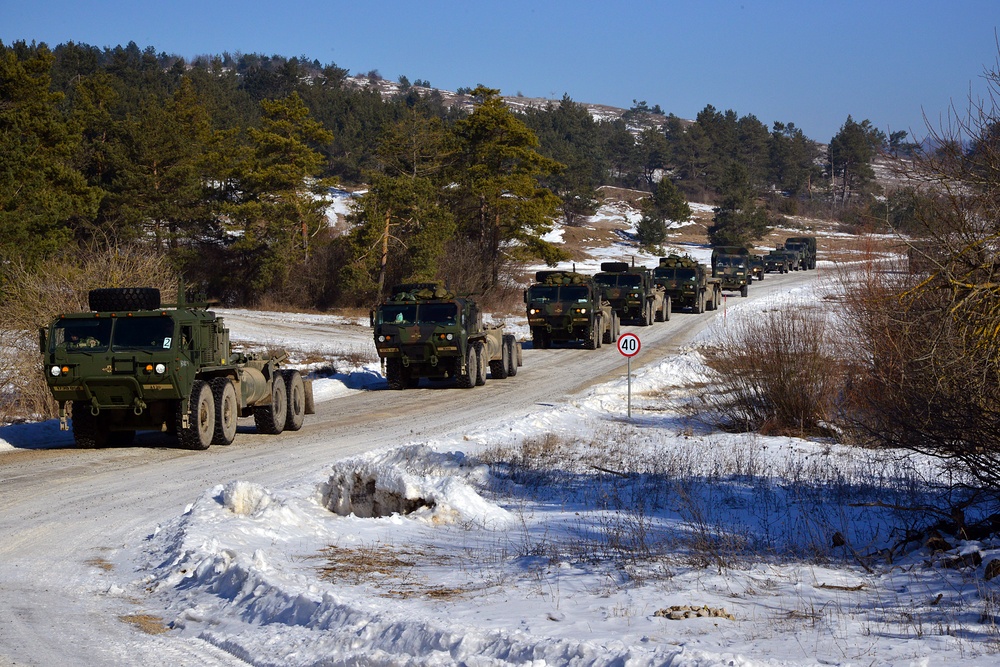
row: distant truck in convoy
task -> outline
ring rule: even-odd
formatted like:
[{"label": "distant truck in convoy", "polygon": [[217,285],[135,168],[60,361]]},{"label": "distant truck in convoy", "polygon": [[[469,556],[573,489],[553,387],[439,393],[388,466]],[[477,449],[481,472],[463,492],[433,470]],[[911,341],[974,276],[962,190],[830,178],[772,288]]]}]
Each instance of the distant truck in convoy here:
[{"label": "distant truck in convoy", "polygon": [[797,252],[799,255],[799,267],[803,270],[816,269],[817,253],[816,237],[812,236],[804,237],[787,237],[784,244],[785,249]]},{"label": "distant truck in convoy", "polygon": [[789,271],[797,271],[803,268],[801,265],[802,260],[802,256],[799,250],[787,248],[784,244],[776,244],[775,252],[783,256],[787,263]]},{"label": "distant truck in convoy", "polygon": [[605,298],[592,276],[571,271],[553,270],[536,271],[535,282],[523,293],[534,349],[550,348],[553,342],[581,342],[586,349],[596,349],[603,343],[614,343],[617,339],[620,327],[618,315]]},{"label": "distant truck in convoy", "polygon": [[668,321],[671,313],[671,303],[665,289],[654,282],[651,268],[631,266],[625,262],[603,262],[599,273],[595,274],[594,280],[601,288],[604,297],[616,312],[620,320],[629,320],[642,326],[652,325],[654,321]]},{"label": "distant truck in convoy", "polygon": [[721,300],[721,279],[712,277],[709,269],[691,257],[673,254],[659,259],[659,266],[653,270],[654,282],[665,289],[674,309],[686,308],[697,314],[717,309]]},{"label": "distant truck in convoy", "polygon": [[748,287],[752,278],[748,248],[735,246],[719,246],[714,248],[711,257],[712,273],[713,277],[720,278],[722,290],[739,290],[741,297],[746,297],[748,293]]},{"label": "distant truck in convoy", "polygon": [[82,448],[130,444],[139,430],[155,430],[174,434],[180,447],[198,450],[214,445],[230,445],[236,436],[238,418],[253,416],[258,432],[273,434],[301,429],[306,414],[313,414],[312,384],[296,370],[282,367],[288,356],[255,356],[232,352],[228,330],[206,303],[187,302],[184,288],[179,287],[176,304],[161,304],[158,288],[99,288],[89,292],[89,312],[59,314],[39,336],[47,385],[58,405],[61,429],[67,430],[68,404],[75,443]]},{"label": "distant truck in convoy", "polygon": [[764,258],[764,268],[765,272],[776,272],[781,274],[788,273],[789,269],[789,261],[786,253],[782,250],[775,249],[770,251]]},{"label": "distant truck in convoy", "polygon": [[487,369],[493,379],[504,379],[514,376],[522,363],[521,347],[514,335],[504,333],[502,325],[484,325],[481,309],[472,298],[456,296],[437,283],[407,283],[395,286],[391,291],[392,296],[372,311],[371,318],[376,349],[384,368],[384,374],[390,389],[401,390],[418,386],[420,378],[440,380],[454,380],[460,388],[470,388],[486,384]]}]

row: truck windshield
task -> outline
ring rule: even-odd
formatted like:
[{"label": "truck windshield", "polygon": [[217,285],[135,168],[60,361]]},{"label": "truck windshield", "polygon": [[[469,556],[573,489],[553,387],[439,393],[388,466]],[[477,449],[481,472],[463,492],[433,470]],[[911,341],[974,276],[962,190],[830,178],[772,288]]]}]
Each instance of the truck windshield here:
[{"label": "truck windshield", "polygon": [[51,352],[60,347],[68,350],[93,351],[106,351],[111,337],[112,319],[96,319],[82,320],[61,320],[55,324],[50,345]]},{"label": "truck windshield", "polygon": [[642,279],[640,275],[632,274],[620,274],[607,273],[595,275],[595,279],[601,286],[608,287],[641,287],[642,283]]},{"label": "truck windshield", "polygon": [[151,317],[121,318],[116,320],[112,341],[112,347],[113,351],[132,350],[145,350],[150,351],[171,349],[173,341],[174,320],[169,317],[159,316]]},{"label": "truck windshield", "polygon": [[418,322],[423,323],[446,324],[452,324],[456,323],[457,305],[450,303],[442,304],[424,304],[419,307],[419,317]]},{"label": "truck windshield", "polygon": [[559,288],[556,286],[549,286],[544,285],[540,286],[535,286],[529,289],[529,300],[533,302],[546,302],[558,300],[558,292]]},{"label": "truck windshield", "polygon": [[400,304],[398,305],[383,305],[379,310],[379,324],[413,324],[417,319],[417,308],[416,304]]},{"label": "truck windshield", "polygon": [[567,301],[581,303],[587,302],[589,299],[589,289],[585,286],[564,286],[562,289],[562,300]]}]

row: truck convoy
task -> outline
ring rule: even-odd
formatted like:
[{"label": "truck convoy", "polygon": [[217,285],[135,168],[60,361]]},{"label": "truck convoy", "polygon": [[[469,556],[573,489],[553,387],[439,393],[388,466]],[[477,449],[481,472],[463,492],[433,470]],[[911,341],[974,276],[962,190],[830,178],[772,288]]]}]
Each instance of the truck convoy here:
[{"label": "truck convoy", "polygon": [[522,365],[521,347],[513,335],[503,333],[503,325],[487,326],[483,324],[482,312],[475,301],[467,297],[457,297],[437,283],[409,283],[395,286],[389,299],[382,303],[371,314],[376,350],[381,360],[389,388],[399,390],[418,386],[420,378],[454,380],[459,387],[470,388],[485,384],[488,369],[493,379],[503,379],[516,375],[518,367]]},{"label": "truck convoy", "polygon": [[618,339],[620,324],[618,314],[604,297],[593,277],[573,271],[544,270],[536,272],[535,281],[524,293],[528,321],[534,349],[546,349],[554,342],[580,342],[588,349],[596,349],[603,343],[611,343]]},{"label": "truck convoy", "polygon": [[601,262],[601,272],[594,275],[594,280],[601,289],[604,297],[611,305],[620,320],[628,320],[641,326],[650,326],[655,321],[668,321],[671,313],[671,302],[664,288],[654,282],[651,268],[631,266],[625,262]]},{"label": "truck convoy", "polygon": [[706,310],[716,310],[721,300],[721,280],[711,276],[709,269],[689,256],[682,256],[673,254],[659,259],[659,266],[653,270],[654,282],[665,289],[669,299],[675,309],[686,308],[695,313],[702,313]]},{"label": "truck convoy", "polygon": [[746,297],[748,293],[748,287],[751,280],[750,253],[747,248],[734,246],[719,246],[714,248],[711,257],[712,273],[713,277],[720,278],[722,290],[739,290],[741,297]]},{"label": "truck convoy", "polygon": [[208,309],[208,303],[187,303],[184,288],[179,288],[176,304],[161,304],[158,288],[100,288],[89,292],[89,312],[60,314],[38,334],[47,385],[58,405],[61,429],[68,430],[67,417],[71,416],[74,439],[79,448],[130,444],[139,430],[155,430],[174,434],[182,448],[202,450],[212,445],[231,445],[236,435],[238,418],[253,416],[258,432],[273,434],[301,429],[306,414],[313,414],[312,384],[296,370],[282,367],[288,356],[258,356],[233,353],[223,319]]}]

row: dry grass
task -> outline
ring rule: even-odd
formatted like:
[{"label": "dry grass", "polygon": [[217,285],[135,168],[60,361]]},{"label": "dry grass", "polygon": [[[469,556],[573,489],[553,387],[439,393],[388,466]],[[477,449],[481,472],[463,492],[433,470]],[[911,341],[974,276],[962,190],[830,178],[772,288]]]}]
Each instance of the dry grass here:
[{"label": "dry grass", "polygon": [[123,615],[118,617],[120,621],[127,623],[137,628],[146,634],[157,635],[168,632],[171,629],[164,623],[163,619],[157,616],[146,614],[132,614],[128,615]]},{"label": "dry grass", "polygon": [[365,546],[355,547],[329,546],[317,557],[326,561],[319,569],[321,578],[349,585],[370,585],[380,590],[379,595],[383,597],[406,599],[423,597],[440,600],[454,599],[470,592],[470,588],[427,584],[422,572],[422,568],[450,566],[454,565],[455,557],[450,554],[439,552],[428,546],[420,549],[400,549],[384,543]]}]

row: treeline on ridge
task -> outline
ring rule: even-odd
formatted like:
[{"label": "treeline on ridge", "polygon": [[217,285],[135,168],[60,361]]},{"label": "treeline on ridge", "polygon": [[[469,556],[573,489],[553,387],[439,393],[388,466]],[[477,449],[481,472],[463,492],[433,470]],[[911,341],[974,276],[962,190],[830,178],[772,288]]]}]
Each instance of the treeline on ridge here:
[{"label": "treeline on ridge", "polygon": [[[512,271],[527,257],[557,262],[565,253],[541,238],[557,218],[572,224],[596,210],[601,185],[647,189],[639,240],[653,247],[664,239],[666,222],[684,214],[687,199],[719,206],[712,240],[738,243],[761,235],[775,214],[854,203],[869,190],[874,153],[906,137],[886,137],[867,122],[848,120],[825,154],[792,123],[775,122],[770,128],[753,116],[707,107],[690,123],[639,102],[620,119],[602,122],[569,98],[519,113],[511,110],[497,91],[483,86],[464,90],[471,105],[454,104],[423,80],[414,86],[403,76],[393,97],[351,82],[345,69],[314,60],[245,54],[198,57],[193,62],[134,44],[105,49],[74,43],[49,46],[19,41],[0,49],[0,261],[19,270],[80,253],[135,246],[166,257],[175,271],[227,305],[278,303],[315,308],[370,305],[396,281],[438,279],[464,291],[493,297],[510,288]],[[362,189],[349,233],[336,235],[327,223],[324,196],[334,184]]]}]

